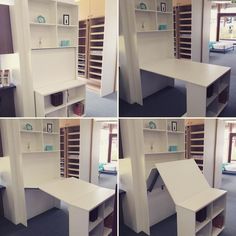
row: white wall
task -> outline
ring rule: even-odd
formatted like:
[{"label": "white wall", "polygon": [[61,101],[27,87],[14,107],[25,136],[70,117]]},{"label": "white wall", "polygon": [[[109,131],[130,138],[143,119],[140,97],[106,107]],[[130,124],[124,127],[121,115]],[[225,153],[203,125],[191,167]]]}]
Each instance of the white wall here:
[{"label": "white wall", "polygon": [[9,5],[14,5],[14,2],[16,1],[12,0],[0,0],[0,4]]}]

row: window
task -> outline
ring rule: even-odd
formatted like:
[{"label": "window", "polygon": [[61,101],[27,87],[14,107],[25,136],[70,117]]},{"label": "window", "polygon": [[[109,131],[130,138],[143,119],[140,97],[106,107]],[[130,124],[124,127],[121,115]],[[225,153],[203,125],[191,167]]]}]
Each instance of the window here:
[{"label": "window", "polygon": [[100,150],[100,155],[99,162],[102,163],[109,163],[113,161],[117,161],[118,155],[117,157],[118,146],[117,126],[116,124],[112,124],[104,123],[101,129]]}]

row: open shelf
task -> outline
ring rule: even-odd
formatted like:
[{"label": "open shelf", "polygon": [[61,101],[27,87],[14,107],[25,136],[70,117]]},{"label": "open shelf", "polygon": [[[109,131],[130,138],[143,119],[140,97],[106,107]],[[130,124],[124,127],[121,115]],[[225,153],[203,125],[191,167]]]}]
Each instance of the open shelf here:
[{"label": "open shelf", "polygon": [[[29,25],[30,29],[31,49],[42,49],[66,47],[77,47],[77,43],[76,39],[78,38],[78,27],[77,23],[78,15],[78,5],[74,4],[56,1],[34,0],[28,0],[29,12]],[[69,25],[63,24],[63,15],[69,15]],[[45,23],[38,23],[38,16],[43,16],[45,20]],[[64,44],[67,40],[66,45]]]},{"label": "open shelf", "polygon": [[[40,88],[35,91],[36,105],[36,110],[37,116],[42,117],[62,117],[79,116],[74,114],[74,109],[73,111],[74,105],[79,103],[83,103],[83,112],[80,116],[84,115],[85,105],[85,99],[86,95],[85,92],[86,88],[85,87],[85,83],[77,80],[71,81],[70,81],[41,88]],[[57,106],[53,106],[51,102],[51,96],[57,93],[62,93],[63,99],[61,100],[63,100],[62,104]]]}]

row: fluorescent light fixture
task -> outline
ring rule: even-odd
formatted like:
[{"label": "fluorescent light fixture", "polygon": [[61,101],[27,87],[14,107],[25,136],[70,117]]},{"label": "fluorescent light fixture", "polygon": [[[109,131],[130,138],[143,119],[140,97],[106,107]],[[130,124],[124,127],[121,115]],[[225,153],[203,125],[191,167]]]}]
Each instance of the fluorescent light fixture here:
[{"label": "fluorescent light fixture", "polygon": [[14,5],[14,2],[16,1],[12,0],[0,0],[0,4],[7,5]]}]

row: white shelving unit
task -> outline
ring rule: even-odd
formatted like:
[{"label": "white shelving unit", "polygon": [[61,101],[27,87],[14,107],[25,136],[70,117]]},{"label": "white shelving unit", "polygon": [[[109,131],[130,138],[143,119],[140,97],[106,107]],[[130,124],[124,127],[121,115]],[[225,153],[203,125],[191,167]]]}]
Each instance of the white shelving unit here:
[{"label": "white shelving unit", "polygon": [[[184,124],[184,120],[173,120],[157,119],[149,120],[145,119],[143,122],[143,131],[144,145],[144,149],[146,168],[146,176],[150,175],[149,174],[151,169],[155,167],[155,163],[159,161],[178,160],[184,159],[185,152],[184,143],[185,137],[184,128],[185,130]],[[148,126],[150,122],[154,122],[156,125],[156,129],[152,129]],[[177,125],[177,130],[173,131],[171,126],[174,121]],[[172,150],[173,146],[175,146],[174,150]]]},{"label": "white shelving unit", "polygon": [[[190,159],[176,162],[162,163],[155,164],[174,201],[176,206],[178,235],[180,236],[184,235],[193,236],[211,236],[220,234],[223,231],[225,222],[226,196],[226,191],[211,188],[202,174],[194,160]],[[178,193],[175,189],[179,189]]]},{"label": "white shelving unit", "polygon": [[[12,16],[14,23],[14,27],[13,34],[21,56],[20,60],[24,62],[21,66],[22,75],[21,88],[20,87],[24,102],[24,116],[29,117],[37,116],[38,111],[41,112],[39,116],[57,117],[74,116],[73,111],[73,105],[81,98],[85,104],[85,99],[80,97],[84,95],[81,91],[74,101],[67,101],[68,83],[74,83],[75,89],[79,88],[78,75],[78,6],[74,1],[54,0],[24,0],[16,2],[12,12]],[[62,105],[58,107],[48,107],[49,97],[42,98],[45,88],[50,88],[52,93],[59,88],[64,94],[64,101]],[[68,25],[63,19],[63,15],[68,16]],[[35,97],[40,94],[41,96],[37,102]],[[39,92],[36,96],[37,90]]]},{"label": "white shelving unit", "polygon": [[[61,117],[59,116],[68,117],[75,117],[79,115],[74,114],[73,109],[76,104],[82,103],[84,108],[83,107],[83,111],[85,111],[85,104],[86,90],[85,83],[77,80],[61,83],[57,85],[54,84],[50,86],[39,88],[35,90],[36,111],[36,115],[39,117]],[[62,91],[63,95],[63,104],[58,106],[53,106],[51,103],[51,95]],[[83,117],[84,113],[80,115]]]},{"label": "white shelving unit", "polygon": [[[75,4],[63,2],[52,0],[47,1],[45,0],[28,0],[29,8],[29,20],[31,39],[31,49],[57,48],[59,47],[77,47],[77,42],[76,40],[78,36],[78,25],[77,21],[78,17],[78,6]],[[63,14],[69,15],[69,25],[63,25]],[[38,16],[43,16],[45,19],[45,23],[39,23],[37,19]],[[65,46],[62,45],[62,40],[69,40],[69,44]]]},{"label": "white shelving unit", "polygon": [[[169,1],[162,1],[156,0],[142,1],[142,3],[146,4],[147,8],[148,9],[141,9],[140,7],[141,1],[135,0],[135,6],[136,26],[136,30],[138,33],[142,32],[142,33],[163,32],[172,32],[173,30],[173,21],[172,16],[173,18],[172,5],[172,1],[168,0]],[[166,5],[166,11],[161,11],[161,2],[165,3]],[[166,29],[162,29],[161,30],[160,25],[164,25],[162,24],[166,25]]]},{"label": "white shelving unit", "polygon": [[[59,131],[59,125],[58,120],[46,119],[47,120],[25,119],[19,120],[20,143],[22,162],[24,184],[25,188],[37,188],[39,184],[54,178],[59,178],[60,174],[60,154]],[[52,132],[47,132],[47,124],[52,125]],[[27,130],[26,125],[31,126],[33,130]]]},{"label": "white shelving unit", "polygon": [[[146,182],[151,174],[152,169],[155,169],[155,164],[161,162],[173,161],[180,160],[184,159],[185,155],[184,143],[185,139],[184,126],[184,120],[179,119],[177,120],[172,119],[168,120],[164,119],[145,119],[142,121],[143,140],[145,171]],[[160,186],[164,186],[161,178],[158,178],[156,182],[152,191],[147,193],[148,208],[149,214],[149,223],[150,227],[155,224],[170,216],[174,214],[175,211],[173,202],[167,190]],[[177,128],[174,131],[171,127],[174,122]],[[149,125],[154,123],[156,127],[155,129]]]}]

